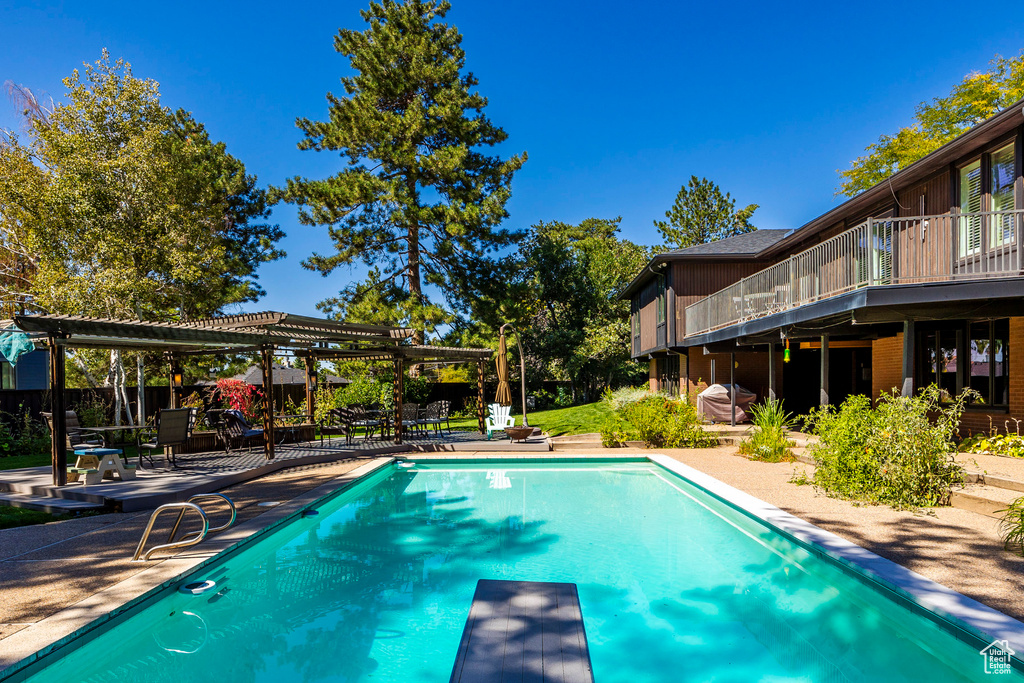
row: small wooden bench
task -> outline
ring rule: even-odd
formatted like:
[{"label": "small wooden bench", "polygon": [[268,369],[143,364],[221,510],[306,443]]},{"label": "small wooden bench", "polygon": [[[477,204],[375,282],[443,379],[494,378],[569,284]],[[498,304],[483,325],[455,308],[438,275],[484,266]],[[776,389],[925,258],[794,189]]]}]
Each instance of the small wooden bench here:
[{"label": "small wooden bench", "polygon": [[497,683],[503,681],[520,681],[524,683],[594,683],[593,675],[576,584],[566,583],[479,580],[449,683]]}]

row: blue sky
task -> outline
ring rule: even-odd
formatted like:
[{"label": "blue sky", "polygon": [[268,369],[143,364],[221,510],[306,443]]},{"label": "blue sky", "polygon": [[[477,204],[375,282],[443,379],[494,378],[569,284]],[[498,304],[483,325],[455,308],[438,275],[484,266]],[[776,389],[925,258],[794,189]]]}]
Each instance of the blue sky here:
[{"label": "blue sky", "polygon": [[[623,235],[642,244],[659,242],[654,226],[691,174],[711,178],[741,204],[760,203],[753,222],[763,228],[794,228],[836,205],[837,173],[879,136],[909,123],[917,102],[945,93],[969,71],[984,70],[994,54],[1017,55],[1024,46],[1024,4],[1007,2],[991,13],[965,3],[840,3],[542,2],[455,0],[447,20],[462,31],[468,64],[490,102],[487,114],[510,134],[504,153],[527,151],[530,159],[514,181],[508,226],[525,227],[540,220],[578,221],[588,217],[623,217]],[[323,177],[341,167],[340,157],[297,150],[296,116],[326,117],[325,92],[337,91],[348,62],[332,49],[338,27],[360,27],[362,2],[20,2],[0,5],[0,76],[61,98],[60,79],[84,62],[98,60],[102,47],[133,64],[135,75],[159,80],[165,105],[190,111],[267,185],[294,175]],[[315,304],[361,274],[339,270],[327,278],[300,268],[299,262],[315,250],[330,249],[324,229],[299,226],[293,207],[283,206],[273,216],[288,235],[283,244],[290,256],[260,269],[266,297],[246,310],[271,309],[316,314]],[[14,108],[0,100],[0,127],[17,126]]]}]

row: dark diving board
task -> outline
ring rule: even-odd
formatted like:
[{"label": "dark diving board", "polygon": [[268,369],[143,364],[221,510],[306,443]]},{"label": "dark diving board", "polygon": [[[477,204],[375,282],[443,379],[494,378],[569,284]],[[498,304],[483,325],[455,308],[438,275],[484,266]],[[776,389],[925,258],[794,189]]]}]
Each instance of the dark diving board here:
[{"label": "dark diving board", "polygon": [[576,585],[567,583],[479,580],[449,683],[594,683],[593,674]]}]

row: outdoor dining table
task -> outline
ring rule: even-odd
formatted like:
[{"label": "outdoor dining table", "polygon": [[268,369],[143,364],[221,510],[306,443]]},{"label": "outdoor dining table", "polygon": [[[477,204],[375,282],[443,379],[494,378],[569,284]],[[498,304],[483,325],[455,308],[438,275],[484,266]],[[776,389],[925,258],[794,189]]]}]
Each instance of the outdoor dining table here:
[{"label": "outdoor dining table", "polygon": [[[113,425],[111,426],[89,427],[80,428],[82,431],[95,433],[99,434],[103,441],[104,448],[110,448],[112,445],[110,440],[115,432],[135,432],[152,427],[148,425],[123,425],[119,426]],[[121,441],[120,444],[133,444],[135,441]]]},{"label": "outdoor dining table", "polygon": [[[305,421],[310,419],[309,414],[284,414],[274,416],[275,422],[275,431],[280,430],[282,434],[281,439],[278,443],[278,445],[284,444],[289,434],[291,435],[293,443],[297,443],[299,432]],[[301,418],[303,422],[284,424],[276,424],[280,420],[293,420]]]}]

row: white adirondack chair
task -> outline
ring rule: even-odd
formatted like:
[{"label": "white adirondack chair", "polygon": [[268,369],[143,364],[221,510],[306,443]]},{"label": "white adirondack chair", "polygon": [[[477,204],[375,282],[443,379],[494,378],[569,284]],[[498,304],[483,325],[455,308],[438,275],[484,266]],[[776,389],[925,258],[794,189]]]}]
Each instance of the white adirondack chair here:
[{"label": "white adirondack chair", "polygon": [[488,439],[490,439],[493,432],[500,431],[515,425],[515,420],[510,414],[511,410],[511,406],[502,406],[496,403],[493,403],[488,406],[489,414],[485,421],[486,433]]}]

